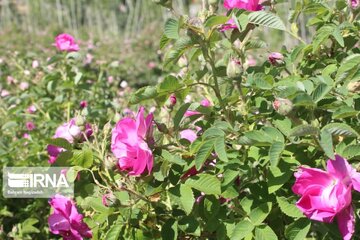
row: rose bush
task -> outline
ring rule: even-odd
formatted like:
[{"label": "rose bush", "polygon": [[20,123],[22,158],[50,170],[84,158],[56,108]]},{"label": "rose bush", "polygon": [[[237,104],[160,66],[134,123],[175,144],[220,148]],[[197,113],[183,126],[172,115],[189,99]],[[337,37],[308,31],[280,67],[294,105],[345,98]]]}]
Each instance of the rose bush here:
[{"label": "rose bush", "polygon": [[[48,166],[48,161],[55,166],[68,166],[67,179],[75,182],[75,197],[71,199],[56,195],[49,201],[18,202],[29,204],[29,209],[36,209],[26,221],[11,219],[13,206],[8,200],[0,216],[7,227],[1,236],[16,237],[47,236],[43,238],[84,239],[267,239],[358,239],[360,229],[356,226],[359,210],[359,180],[358,164],[360,159],[359,126],[360,97],[358,84],[360,79],[359,12],[355,1],[340,0],[333,3],[318,1],[296,1],[295,7],[290,13],[288,25],[277,13],[282,7],[281,1],[212,0],[203,2],[202,9],[195,17],[180,14],[172,1],[154,1],[170,10],[174,15],[166,21],[160,47],[165,54],[162,59],[164,75],[156,86],[147,86],[131,92],[127,84],[114,86],[114,78],[100,70],[94,74],[81,64],[81,47],[67,48],[77,42],[72,38],[56,38],[58,52],[42,68],[41,74],[27,87],[10,78],[2,87],[2,101],[9,107],[10,115],[23,114],[21,131],[11,131],[17,123],[6,122],[2,127],[6,139],[17,139],[12,146],[1,140],[0,154],[5,155],[5,165],[22,166],[28,163],[21,160],[10,164],[8,160],[13,147],[24,149],[22,156],[32,156],[31,165]],[[287,46],[277,49],[260,37],[265,30],[271,34],[281,34],[295,39],[298,43],[293,47]],[[307,19],[307,27],[313,32],[312,39],[302,39],[298,25],[300,19]],[[23,98],[27,105],[20,110],[15,95]],[[20,84],[17,89],[9,89],[10,84]],[[38,94],[45,97],[39,101],[33,100]],[[88,55],[85,66],[91,61]],[[40,84],[36,91],[31,87]]]}]

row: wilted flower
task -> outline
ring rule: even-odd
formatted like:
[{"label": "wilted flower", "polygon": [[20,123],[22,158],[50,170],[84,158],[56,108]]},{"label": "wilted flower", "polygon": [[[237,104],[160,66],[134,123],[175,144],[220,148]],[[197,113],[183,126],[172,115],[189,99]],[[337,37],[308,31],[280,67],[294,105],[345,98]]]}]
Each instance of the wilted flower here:
[{"label": "wilted flower", "polygon": [[26,122],[26,125],[25,123],[27,130],[31,131],[35,129],[35,124],[33,122],[29,121],[30,122]]},{"label": "wilted flower", "polygon": [[87,224],[83,222],[83,215],[78,213],[75,202],[68,198],[58,194],[51,198],[49,202],[53,210],[52,214],[48,217],[48,222],[50,230],[53,234],[57,234],[62,236],[64,240],[81,240],[84,238],[92,238],[92,233],[90,229]]},{"label": "wilted flower", "polygon": [[71,35],[64,33],[59,35],[55,38],[55,44],[54,44],[59,51],[68,51],[66,52],[78,51],[79,49],[79,47],[77,43],[76,44],[74,39]]},{"label": "wilted flower", "polygon": [[269,62],[273,65],[279,65],[284,63],[284,57],[281,53],[275,52],[273,52],[269,54],[268,58]]},{"label": "wilted flower", "polygon": [[239,9],[243,9],[249,11],[258,11],[263,9],[262,5],[259,4],[259,0],[224,0],[224,7],[228,10],[235,8]]},{"label": "wilted flower", "polygon": [[282,115],[286,115],[290,113],[292,111],[293,107],[293,103],[288,99],[281,98],[277,98],[273,103],[273,107],[275,111]]},{"label": "wilted flower", "polygon": [[129,175],[140,175],[147,169],[148,173],[151,173],[153,165],[153,155],[147,143],[154,141],[152,135],[153,129],[152,125],[153,121],[153,115],[151,112],[144,120],[144,108],[141,107],[135,119],[127,117],[120,120],[116,125],[112,131],[112,136],[111,149],[113,153],[118,160],[118,165],[121,170],[129,171]]},{"label": "wilted flower", "polygon": [[360,191],[360,175],[345,159],[338,155],[336,155],[334,160],[329,159],[327,162],[327,171],[325,171],[315,168],[300,167],[299,171],[295,173],[296,181],[292,188],[293,192],[301,196],[299,200],[296,204],[299,209],[310,219],[328,223],[334,222],[333,221],[336,216],[340,232],[344,240],[350,240],[354,232],[355,226],[355,220],[354,211],[351,203],[352,199],[351,190]]}]

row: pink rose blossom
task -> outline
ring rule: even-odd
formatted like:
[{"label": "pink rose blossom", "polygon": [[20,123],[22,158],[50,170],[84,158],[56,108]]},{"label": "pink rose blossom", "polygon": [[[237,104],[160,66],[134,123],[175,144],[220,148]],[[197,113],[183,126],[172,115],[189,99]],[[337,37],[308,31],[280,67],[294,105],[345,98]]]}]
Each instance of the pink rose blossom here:
[{"label": "pink rose blossom", "polygon": [[35,129],[35,124],[33,122],[29,121],[30,122],[26,122],[26,126],[27,130],[31,131]]},{"label": "pink rose blossom", "polygon": [[9,85],[17,83],[17,80],[15,79],[11,76],[7,76],[7,82]]},{"label": "pink rose blossom", "polygon": [[2,91],[1,89],[0,96],[2,97],[6,97],[10,95],[10,92],[4,89]]},{"label": "pink rose blossom", "polygon": [[112,76],[108,76],[107,80],[109,84],[113,83],[114,81],[114,77]]},{"label": "pink rose blossom", "polygon": [[258,11],[263,9],[262,5],[259,4],[259,0],[224,0],[224,7],[228,10],[235,8],[239,9],[243,9],[249,11]]},{"label": "pink rose blossom", "polygon": [[39,67],[39,62],[36,60],[35,59],[32,63],[32,68],[34,68],[34,69],[38,67]]},{"label": "pink rose blossom", "polygon": [[57,234],[62,236],[64,240],[81,240],[84,238],[92,238],[92,233],[90,229],[87,224],[83,222],[83,215],[78,213],[75,202],[68,198],[58,194],[51,198],[49,202],[53,210],[52,214],[48,217],[48,222],[50,230],[53,234]]},{"label": "pink rose blossom", "polygon": [[278,65],[283,63],[284,57],[281,53],[275,52],[273,52],[269,54],[268,59],[272,66],[273,65]]},{"label": "pink rose blossom", "polygon": [[77,43],[76,44],[74,39],[71,35],[64,33],[59,35],[55,38],[55,44],[54,44],[59,51],[65,51],[70,52],[75,51],[79,51],[79,47]]},{"label": "pink rose blossom", "polygon": [[189,141],[190,143],[194,142],[197,138],[197,136],[196,132],[190,129],[188,129],[181,131],[180,134],[181,139],[185,139]]},{"label": "pink rose blossom", "polygon": [[118,122],[112,131],[112,138],[111,149],[113,153],[118,160],[118,167],[124,171],[128,171],[129,175],[140,175],[147,169],[148,173],[151,173],[153,165],[153,155],[148,145],[149,141],[153,141],[152,131],[153,131],[152,125],[153,121],[153,115],[151,112],[144,120],[144,108],[141,107],[137,115],[136,119],[125,117]]},{"label": "pink rose blossom", "polygon": [[[66,140],[71,144],[75,142],[75,140],[79,141],[80,142],[84,140],[83,133],[89,138],[92,134],[92,129],[90,124],[86,123],[84,132],[81,131],[80,127],[76,125],[76,121],[73,117],[68,123],[65,123],[57,128],[55,134],[52,138],[62,138]],[[52,145],[48,145],[47,148],[48,153],[50,157],[49,158],[48,163],[53,164],[56,160],[58,156],[61,152],[65,151],[65,149],[63,148]]]},{"label": "pink rose blossom", "polygon": [[31,114],[35,113],[37,110],[37,108],[33,105],[32,105],[27,108],[27,112]]},{"label": "pink rose blossom", "polygon": [[351,8],[355,9],[359,7],[360,5],[360,0],[349,0],[349,4],[351,7]]},{"label": "pink rose blossom", "polygon": [[28,133],[24,133],[22,137],[25,139],[30,139],[30,135]]},{"label": "pink rose blossom", "polygon": [[360,191],[360,175],[345,159],[338,155],[336,155],[334,160],[329,159],[327,162],[327,171],[314,168],[300,167],[299,171],[295,173],[296,181],[292,188],[293,192],[301,196],[296,205],[309,219],[330,223],[336,218],[340,232],[344,240],[350,240],[354,232],[355,224],[354,210],[351,203],[352,199],[351,190]]},{"label": "pink rose blossom", "polygon": [[21,82],[19,86],[20,90],[24,91],[25,90],[29,88],[29,83],[27,82]]}]

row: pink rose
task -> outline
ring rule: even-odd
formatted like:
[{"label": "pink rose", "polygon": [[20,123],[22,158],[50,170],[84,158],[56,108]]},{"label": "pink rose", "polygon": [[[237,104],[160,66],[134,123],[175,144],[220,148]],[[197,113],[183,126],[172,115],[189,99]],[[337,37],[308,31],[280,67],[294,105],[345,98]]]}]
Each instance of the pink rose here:
[{"label": "pink rose", "polygon": [[29,83],[27,82],[21,82],[19,86],[20,90],[24,91],[25,90],[29,88]]},{"label": "pink rose", "polygon": [[301,167],[299,171],[295,173],[296,181],[292,188],[293,192],[301,196],[296,205],[308,218],[319,221],[329,223],[333,222],[334,218],[336,217],[340,232],[344,240],[350,240],[354,232],[355,222],[354,211],[351,204],[352,200],[351,190],[354,189],[360,192],[360,175],[345,159],[338,155],[336,155],[335,160],[328,159],[327,164],[327,171],[319,170],[321,169]]},{"label": "pink rose", "polygon": [[[85,130],[81,131],[80,127],[76,125],[76,121],[73,117],[68,123],[65,123],[57,128],[53,137],[54,138],[62,138],[66,140],[71,144],[75,142],[75,140],[79,141],[80,142],[84,140],[84,138],[82,134],[85,134],[89,138],[92,134],[92,129],[90,124],[86,123],[85,126]],[[48,153],[50,157],[49,158],[48,163],[53,164],[56,160],[58,156],[61,152],[65,151],[65,149],[63,148],[52,145],[48,145],[47,148]]]},{"label": "pink rose", "polygon": [[259,0],[224,0],[224,7],[228,10],[235,8],[239,9],[243,9],[249,11],[258,11],[263,9],[263,7],[259,4]]},{"label": "pink rose", "polygon": [[31,131],[35,129],[35,124],[33,122],[29,121],[30,122],[26,122],[26,126],[27,130]]},{"label": "pink rose", "polygon": [[190,143],[194,142],[197,138],[197,136],[196,132],[190,129],[187,129],[180,132],[180,137],[181,139],[185,139],[189,141]]},{"label": "pink rose", "polygon": [[77,43],[76,44],[74,39],[71,35],[64,33],[59,35],[55,38],[55,44],[54,44],[59,51],[65,51],[70,52],[75,51],[79,51],[79,47]]},{"label": "pink rose", "polygon": [[273,52],[269,54],[268,59],[272,66],[273,65],[278,65],[283,63],[284,61],[284,57],[281,53],[275,52]]},{"label": "pink rose", "polygon": [[34,68],[34,69],[38,67],[39,67],[39,62],[36,60],[35,59],[32,63],[32,68]]},{"label": "pink rose", "polygon": [[152,131],[153,131],[152,125],[153,121],[153,115],[151,112],[144,120],[144,108],[141,106],[136,118],[136,119],[128,117],[121,119],[116,125],[112,131],[112,138],[111,149],[113,153],[118,160],[118,167],[122,170],[128,171],[130,175],[140,175],[147,169],[148,173],[151,173],[153,165],[153,155],[148,145],[149,141],[153,141]]},{"label": "pink rose", "polygon": [[35,113],[37,110],[35,106],[33,105],[32,105],[27,108],[27,112],[31,114]]},{"label": "pink rose", "polygon": [[49,202],[54,212],[49,216],[48,221],[49,226],[50,230],[53,234],[57,234],[62,236],[64,240],[81,240],[84,238],[92,238],[92,233],[90,229],[87,224],[83,222],[83,215],[78,213],[75,202],[70,199],[58,194],[51,198]]},{"label": "pink rose", "polygon": [[359,7],[360,5],[360,0],[350,0],[348,1],[350,6],[351,6],[351,8],[355,9]]}]

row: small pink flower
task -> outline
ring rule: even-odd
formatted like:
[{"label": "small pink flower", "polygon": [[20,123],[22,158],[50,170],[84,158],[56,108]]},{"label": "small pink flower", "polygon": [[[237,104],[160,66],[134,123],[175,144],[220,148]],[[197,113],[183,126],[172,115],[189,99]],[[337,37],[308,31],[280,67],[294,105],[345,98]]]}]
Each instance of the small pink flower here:
[{"label": "small pink flower", "polygon": [[25,90],[29,88],[29,83],[27,82],[21,82],[19,86],[20,90],[24,91]]},{"label": "small pink flower", "polygon": [[0,96],[2,97],[6,97],[10,95],[10,92],[4,89],[2,91],[1,89]]},{"label": "small pink flower", "polygon": [[30,135],[28,133],[24,133],[22,137],[25,139],[30,139]]},{"label": "small pink flower", "polygon": [[33,122],[29,121],[30,122],[26,122],[26,126],[27,130],[31,131],[35,129],[35,124]]},{"label": "small pink flower", "polygon": [[39,67],[39,62],[37,60],[33,60],[32,64],[32,68],[34,68],[34,69]]},{"label": "small pink flower", "polygon": [[33,105],[32,105],[27,108],[27,112],[31,114],[35,113],[37,110],[37,108]]},{"label": "small pink flower", "polygon": [[300,167],[299,171],[295,173],[296,181],[292,188],[293,192],[301,196],[296,205],[309,219],[330,223],[336,218],[340,232],[344,240],[350,240],[354,232],[355,226],[355,222],[354,211],[351,203],[352,199],[351,190],[360,191],[360,175],[345,159],[338,155],[336,155],[334,160],[329,159],[327,162],[327,171],[314,168]]},{"label": "small pink flower", "polygon": [[189,141],[190,143],[194,142],[197,138],[197,136],[196,132],[190,129],[188,129],[181,131],[180,134],[181,139],[185,139]]},{"label": "small pink flower", "polygon": [[211,102],[207,99],[205,98],[201,101],[200,105],[201,103],[201,106],[206,107],[210,107],[211,106]]},{"label": "small pink flower", "polygon": [[224,0],[224,7],[228,10],[235,8],[239,9],[243,9],[249,11],[258,11],[263,9],[262,5],[259,4],[259,0]]},{"label": "small pink flower", "polygon": [[147,66],[149,69],[154,69],[156,67],[156,63],[152,61],[150,61]]},{"label": "small pink flower", "polygon": [[15,79],[11,76],[7,76],[7,82],[9,85],[17,83],[17,80]]},{"label": "small pink flower", "polygon": [[58,194],[51,198],[49,202],[53,210],[52,214],[48,217],[48,222],[50,230],[53,234],[57,234],[62,236],[64,240],[81,240],[84,238],[92,238],[92,233],[90,229],[87,224],[83,222],[83,215],[78,213],[75,202],[68,198]]},{"label": "small pink flower", "polygon": [[348,0],[350,7],[354,9],[358,8],[360,5],[360,0]]},{"label": "small pink flower", "polygon": [[112,131],[111,149],[113,153],[118,160],[118,167],[123,171],[128,171],[129,175],[140,175],[147,169],[148,173],[151,173],[153,165],[153,155],[147,143],[151,143],[153,140],[152,131],[153,133],[153,115],[151,112],[144,120],[144,108],[141,107],[135,119],[127,117],[120,120],[116,125]]},{"label": "small pink flower", "polygon": [[89,53],[87,53],[85,59],[85,64],[91,64],[91,63],[93,59],[93,55]]},{"label": "small pink flower", "polygon": [[108,76],[107,80],[109,84],[113,83],[114,81],[114,77],[112,76]]},{"label": "small pink flower", "polygon": [[85,100],[84,100],[80,102],[80,108],[86,108],[88,105],[87,101]]},{"label": "small pink flower", "polygon": [[197,115],[201,115],[203,114],[197,111],[189,110],[187,110],[184,115],[185,117],[189,117]]},{"label": "small pink flower", "polygon": [[77,43],[76,44],[74,39],[71,35],[64,33],[59,35],[55,38],[55,44],[54,44],[59,51],[65,51],[70,52],[75,51],[79,51],[79,47]]},{"label": "small pink flower", "polygon": [[176,98],[175,94],[171,94],[173,95],[170,95],[169,100],[171,106],[175,106],[177,102],[177,98]]},{"label": "small pink flower", "polygon": [[268,59],[272,66],[273,65],[278,65],[283,63],[284,61],[284,56],[280,53],[276,52],[272,52],[271,54],[270,52]]}]

